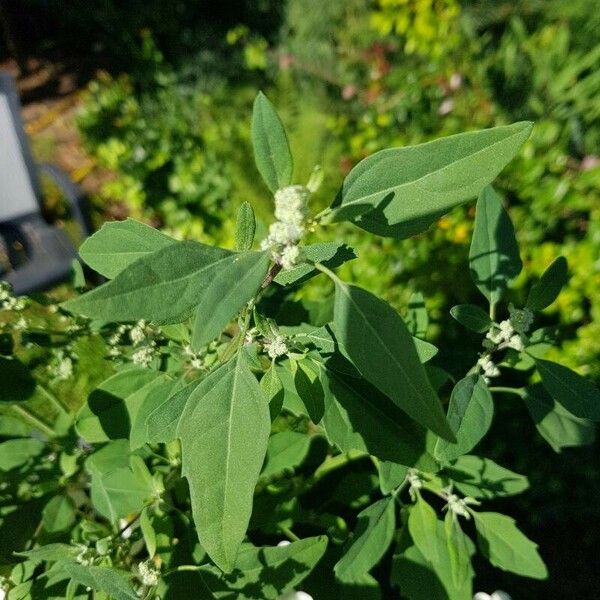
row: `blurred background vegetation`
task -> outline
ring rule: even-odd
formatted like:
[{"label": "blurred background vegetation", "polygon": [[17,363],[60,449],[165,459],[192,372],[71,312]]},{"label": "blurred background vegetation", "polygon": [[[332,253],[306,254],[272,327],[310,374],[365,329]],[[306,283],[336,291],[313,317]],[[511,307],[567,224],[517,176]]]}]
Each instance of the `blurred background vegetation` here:
[{"label": "blurred background vegetation", "polygon": [[[241,201],[250,200],[264,224],[269,222],[272,200],[254,168],[249,136],[251,105],[258,88],[268,93],[288,127],[296,160],[295,180],[304,183],[317,163],[326,176],[314,210],[330,203],[345,173],[363,157],[385,147],[412,144],[459,132],[529,119],[537,122],[531,139],[497,181],[517,228],[525,267],[511,294],[516,305],[523,302],[526,288],[559,253],[571,264],[571,281],[540,324],[555,328],[564,345],[556,359],[600,381],[600,47],[600,12],[590,0],[223,0],[217,1],[99,0],[94,6],[74,0],[24,0],[4,9],[5,40],[0,53],[17,57],[24,78],[43,67],[54,74],[23,98],[32,102],[74,93],[66,126],[77,125],[77,160],[71,170],[90,182],[97,221],[134,216],[179,236],[232,245],[234,212]],[[479,567],[478,589],[506,588],[516,598],[591,598],[599,568],[600,525],[598,445],[554,454],[533,429],[520,408],[507,398],[480,452],[531,477],[532,490],[507,508],[539,544],[553,575],[548,583],[522,581]],[[471,206],[454,211],[426,233],[404,241],[377,238],[350,226],[330,234],[353,246],[362,259],[344,266],[345,276],[386,298],[404,314],[411,294],[423,293],[430,318],[428,339],[452,350],[452,368],[459,374],[469,364],[481,341],[455,326],[447,313],[451,305],[479,301],[466,267],[473,213]],[[61,141],[61,134],[46,134],[43,114],[35,113],[30,129],[37,154],[51,159]],[[305,292],[309,300],[322,300],[330,291],[319,281]],[[70,76],[70,91],[61,90],[60,75]],[[49,204],[60,215],[60,203]],[[87,369],[85,359],[76,371]]]}]

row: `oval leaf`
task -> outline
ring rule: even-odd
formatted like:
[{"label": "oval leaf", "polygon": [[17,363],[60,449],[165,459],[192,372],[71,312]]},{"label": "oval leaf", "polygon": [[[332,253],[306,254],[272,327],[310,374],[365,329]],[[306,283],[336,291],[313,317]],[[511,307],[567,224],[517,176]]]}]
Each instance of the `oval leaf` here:
[{"label": "oval leaf", "polygon": [[470,304],[464,304],[460,305],[456,305],[450,309],[450,313],[453,318],[467,328],[478,333],[483,333],[489,330],[492,323],[492,321],[487,313],[478,306]]},{"label": "oval leaf", "polygon": [[546,269],[539,281],[532,286],[527,299],[526,306],[533,311],[540,311],[551,305],[555,301],[561,290],[568,280],[568,264],[566,258],[560,256]]}]

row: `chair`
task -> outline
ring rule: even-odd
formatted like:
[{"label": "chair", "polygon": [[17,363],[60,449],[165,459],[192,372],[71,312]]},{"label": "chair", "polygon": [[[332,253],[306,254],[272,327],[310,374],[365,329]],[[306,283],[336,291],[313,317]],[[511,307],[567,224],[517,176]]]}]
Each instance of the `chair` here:
[{"label": "chair", "polygon": [[64,231],[46,222],[42,214],[43,205],[39,181],[40,172],[49,175],[61,189],[69,204],[72,218],[78,224],[82,238],[87,237],[92,231],[85,194],[61,170],[50,164],[36,165],[32,158],[21,118],[20,104],[14,80],[8,73],[0,73],[0,278],[10,283],[16,296],[44,290],[69,277],[73,260],[76,256],[76,249]]}]

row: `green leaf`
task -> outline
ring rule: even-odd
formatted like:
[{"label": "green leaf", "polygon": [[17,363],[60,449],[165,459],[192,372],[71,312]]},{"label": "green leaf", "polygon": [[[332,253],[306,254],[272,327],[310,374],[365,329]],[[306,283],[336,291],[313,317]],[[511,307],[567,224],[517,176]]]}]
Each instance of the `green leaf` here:
[{"label": "green leaf", "polygon": [[107,473],[115,469],[128,466],[130,454],[129,441],[125,439],[118,439],[120,440],[110,441],[98,450],[89,455],[85,461],[85,468],[90,475],[97,473]]},{"label": "green leaf", "polygon": [[440,438],[436,444],[434,456],[441,461],[450,461],[472,450],[488,431],[492,421],[494,409],[493,399],[486,383],[481,375],[473,374],[464,378],[457,383],[452,392],[448,408],[448,421],[456,436],[457,442],[453,443]]},{"label": "green leaf", "polygon": [[334,323],[336,336],[345,353],[364,378],[377,387],[413,419],[443,437],[454,441],[454,436],[448,424],[438,397],[431,385],[417,353],[412,337],[401,318],[387,303],[361,288],[343,283],[336,277],[335,288]]},{"label": "green leaf", "polygon": [[180,389],[177,389],[162,402],[153,409],[148,416],[146,423],[147,433],[147,439],[149,443],[169,442],[176,439],[178,425],[186,405],[191,395],[201,382],[201,380],[195,380]]},{"label": "green leaf", "polygon": [[273,363],[264,374],[260,381],[260,386],[269,404],[270,420],[274,420],[276,416],[280,413],[282,408],[285,392],[282,384],[277,373],[275,365]]},{"label": "green leaf", "polygon": [[535,363],[542,380],[544,386],[552,398],[575,416],[595,421],[600,421],[600,390],[590,381],[565,366],[546,360],[535,358]]},{"label": "green leaf", "polygon": [[330,269],[334,269],[347,262],[356,258],[355,251],[344,243],[332,242],[319,243],[302,246],[302,254],[303,262],[288,271],[282,271],[275,277],[274,281],[279,284],[284,286],[303,283],[319,272],[313,267],[313,263],[320,263]]},{"label": "green leaf", "polygon": [[0,405],[5,404],[11,404],[26,401],[34,395],[36,388],[36,383],[27,367],[22,362],[15,358],[7,358],[0,356]]},{"label": "green leaf", "polygon": [[[445,528],[443,522],[437,521],[437,530],[432,542],[436,547],[437,563],[432,563],[425,558],[415,545],[411,545],[401,550],[399,554],[395,555],[392,570],[392,584],[400,587],[403,596],[411,600],[472,600],[473,596],[472,586],[473,570],[469,563],[467,577],[462,586],[457,587],[452,572],[452,563]],[[465,539],[469,558],[474,552],[474,546],[470,539]]]},{"label": "green leaf", "polygon": [[154,228],[132,219],[127,220],[104,223],[101,229],[85,240],[79,249],[79,253],[84,262],[93,269],[107,278],[112,279],[127,267],[138,259],[176,242],[173,239]]},{"label": "green leaf", "polygon": [[546,567],[537,550],[537,545],[526,537],[516,526],[514,519],[496,512],[476,512],[474,518],[478,536],[478,541],[482,554],[495,566],[503,570],[508,571],[527,577],[538,579],[546,579],[548,574]]},{"label": "green leaf", "polygon": [[42,524],[46,532],[51,533],[61,532],[71,528],[75,522],[75,509],[74,504],[70,497],[59,495],[53,497],[46,505],[42,511]]},{"label": "green leaf", "polygon": [[254,240],[256,225],[256,221],[254,211],[249,202],[245,201],[240,205],[238,210],[236,228],[236,249],[239,251],[246,251],[251,249]]},{"label": "green leaf", "polygon": [[249,544],[244,544],[239,551],[233,571],[230,575],[224,574],[214,567],[202,567],[201,572],[204,580],[217,600],[254,600],[258,597],[268,600],[275,600],[281,597],[288,591],[296,587],[302,582],[324,555],[327,545],[327,538],[322,536],[303,539],[286,545],[273,547],[255,547]]},{"label": "green leaf", "polygon": [[296,467],[300,466],[308,454],[311,439],[307,434],[290,431],[285,431],[274,434],[270,437],[267,448],[265,465],[261,473],[261,477],[268,478],[272,476],[289,472],[293,472]]},{"label": "green leaf", "polygon": [[91,499],[96,510],[113,523],[131,513],[140,511],[145,501],[154,496],[154,490],[151,484],[151,477],[140,458],[135,456],[130,458],[131,462],[131,467],[119,467],[105,473],[97,472],[92,473],[91,490]]},{"label": "green leaf", "polygon": [[377,458],[411,466],[417,466],[424,470],[436,470],[437,464],[428,451],[425,430],[409,419],[384,396],[371,386],[343,376],[328,369],[324,369],[322,378],[325,394],[325,410],[321,424],[330,442],[345,453],[355,450],[367,452]]},{"label": "green leaf", "polygon": [[160,324],[178,323],[187,319],[198,302],[198,298],[209,285],[224,265],[236,259],[237,255],[225,249],[209,246],[193,241],[174,242],[155,252],[140,258],[120,272],[114,279],[83,295],[63,303],[65,310],[92,318],[111,322],[147,320]]},{"label": "green leaf", "polygon": [[470,550],[469,543],[470,541],[462,530],[458,519],[451,511],[447,511],[444,520],[444,524],[447,540],[448,553],[450,560],[451,569],[453,582],[456,587],[460,589],[468,582],[471,566]]},{"label": "green leaf", "polygon": [[435,510],[422,498],[420,494],[417,494],[416,502],[409,508],[408,525],[408,529],[414,543],[423,556],[431,563],[436,563],[439,559],[439,554],[437,546],[437,532],[438,522]]},{"label": "green leaf", "polygon": [[392,541],[396,527],[395,508],[395,498],[387,497],[376,502],[359,513],[356,528],[349,542],[345,547],[342,557],[336,564],[334,568],[337,578],[343,581],[351,582],[357,577],[364,575],[379,562],[387,550]]},{"label": "green leaf", "polygon": [[0,443],[0,471],[9,471],[24,464],[33,458],[41,454],[46,445],[40,440],[30,438],[24,439],[13,439]]},{"label": "green leaf", "polygon": [[426,341],[420,339],[416,337],[413,337],[413,342],[420,362],[423,364],[427,362],[437,355],[439,351],[437,347],[430,343]]},{"label": "green leaf", "polygon": [[25,557],[34,562],[49,561],[55,561],[69,559],[74,559],[80,549],[70,545],[61,543],[53,543],[44,545],[29,551],[15,552],[16,555]]},{"label": "green leaf", "polygon": [[379,484],[382,494],[388,495],[404,482],[409,467],[389,461],[379,461],[377,465],[379,477]]},{"label": "green leaf", "polygon": [[557,298],[561,290],[568,280],[568,264],[566,258],[559,256],[545,271],[538,282],[531,287],[527,300],[526,305],[529,309],[535,312],[540,311],[551,305]]},{"label": "green leaf", "polygon": [[325,407],[324,406],[324,392],[322,384],[320,380],[320,366],[308,358],[306,358],[300,361],[291,363],[295,365],[294,385],[297,393],[307,410],[308,415],[313,423],[317,424],[321,421]]},{"label": "green leaf", "polygon": [[456,305],[450,309],[450,313],[453,318],[467,328],[478,333],[483,333],[489,330],[492,323],[492,321],[487,313],[478,306],[470,304],[464,304],[460,305]]},{"label": "green leaf", "polygon": [[554,401],[540,384],[535,384],[527,389],[523,399],[540,435],[545,439],[555,452],[560,452],[562,448],[589,445],[594,442],[596,426],[591,421],[577,417],[561,405]]},{"label": "green leaf", "polygon": [[527,490],[529,486],[527,477],[514,472],[499,465],[489,459],[471,455],[465,455],[457,459],[452,466],[444,468],[459,491],[466,496],[478,499],[489,499],[500,498],[519,494]]},{"label": "green leaf", "polygon": [[429,319],[423,294],[419,292],[414,292],[409,298],[407,314],[405,320],[407,327],[412,335],[416,337],[425,337],[426,335],[429,324]]},{"label": "green leaf", "polygon": [[194,322],[191,341],[193,350],[199,350],[223,331],[225,327],[233,318],[257,293],[265,277],[271,259],[269,252],[248,252],[237,255],[231,260],[225,261],[207,284],[196,300],[197,305]]},{"label": "green leaf", "polygon": [[470,248],[469,256],[471,275],[474,283],[493,306],[501,299],[507,287],[508,282],[513,279],[520,273],[522,265],[512,223],[502,204],[502,200],[492,187],[488,186],[482,192],[477,201],[474,230]]},{"label": "green leaf", "polygon": [[255,162],[258,170],[272,193],[291,184],[293,165],[292,157],[286,133],[283,125],[272,104],[263,93],[259,92],[254,102],[252,120],[252,138]]},{"label": "green leaf", "polygon": [[237,553],[245,535],[251,513],[254,490],[265,457],[270,430],[270,420],[268,404],[255,377],[249,367],[246,352],[242,350],[234,359],[222,366],[205,378],[191,395],[179,424],[178,433],[182,446],[182,473],[188,479],[194,519],[200,542],[213,561],[224,571],[232,571]]},{"label": "green leaf", "polygon": [[147,369],[135,367],[131,367],[123,370],[106,380],[89,395],[87,403],[79,410],[76,419],[76,430],[88,443],[97,443],[106,441],[110,439],[129,438],[132,425],[135,421],[139,410],[149,393],[156,388],[164,384],[166,378],[165,374]]},{"label": "green leaf", "polygon": [[333,221],[351,220],[364,229],[380,235],[402,238],[424,231],[436,220],[455,206],[474,197],[493,180],[518,151],[531,132],[532,123],[523,122],[507,126],[455,135],[416,146],[383,150],[361,161],[346,178],[333,208]]},{"label": "green leaf", "polygon": [[149,510],[147,506],[142,511],[140,517],[140,527],[149,557],[151,558],[155,556],[157,540],[156,537],[156,533],[154,529],[149,514]]},{"label": "green leaf", "polygon": [[139,598],[129,581],[126,572],[111,568],[95,566],[85,566],[75,563],[64,563],[62,566],[69,576],[85,587],[90,587],[98,591],[104,592],[113,600],[139,600]]}]

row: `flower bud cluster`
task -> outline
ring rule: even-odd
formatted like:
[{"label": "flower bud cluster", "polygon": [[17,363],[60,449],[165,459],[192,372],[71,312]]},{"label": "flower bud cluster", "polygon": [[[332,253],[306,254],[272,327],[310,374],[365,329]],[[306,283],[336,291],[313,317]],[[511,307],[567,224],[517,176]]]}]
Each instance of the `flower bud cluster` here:
[{"label": "flower bud cluster", "polygon": [[476,505],[481,504],[473,498],[466,496],[468,497],[461,498],[452,492],[450,488],[443,491],[445,492],[447,505],[443,508],[456,516],[461,516],[467,519],[472,518],[468,509],[468,505]]},{"label": "flower bud cluster", "polygon": [[16,297],[13,295],[11,286],[6,282],[0,282],[0,310],[22,311],[26,305],[26,299],[21,297]]},{"label": "flower bud cluster", "polygon": [[263,344],[264,349],[272,360],[274,360],[288,353],[288,349],[285,337],[277,332],[272,338],[268,338]]},{"label": "flower bud cluster", "polygon": [[410,468],[407,473],[406,478],[409,484],[409,493],[412,500],[416,501],[417,496],[417,492],[423,487],[423,483],[421,479],[416,470]]},{"label": "flower bud cluster", "polygon": [[159,581],[160,571],[156,569],[151,561],[146,561],[138,563],[138,569],[141,581],[146,586],[153,587],[157,585]]},{"label": "flower bud cluster", "polygon": [[265,250],[270,249],[275,262],[281,265],[284,270],[289,270],[296,265],[300,257],[300,251],[298,244],[305,232],[305,223],[307,215],[307,202],[309,194],[308,188],[298,185],[293,185],[275,191],[275,215],[276,221],[270,225],[268,237],[261,243],[261,248]]}]

